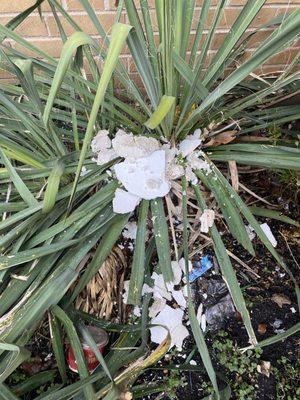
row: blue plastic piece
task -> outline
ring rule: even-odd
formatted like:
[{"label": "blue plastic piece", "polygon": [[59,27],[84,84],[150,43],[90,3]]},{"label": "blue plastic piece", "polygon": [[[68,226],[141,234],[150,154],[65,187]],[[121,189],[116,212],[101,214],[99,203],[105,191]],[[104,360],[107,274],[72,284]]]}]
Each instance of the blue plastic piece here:
[{"label": "blue plastic piece", "polygon": [[[189,275],[189,280],[190,282],[194,282],[196,280],[201,276],[207,271],[213,267],[213,264],[210,257],[208,256],[203,256],[200,261],[200,262],[197,263],[199,266],[193,268]],[[196,264],[195,262],[194,266]]]}]

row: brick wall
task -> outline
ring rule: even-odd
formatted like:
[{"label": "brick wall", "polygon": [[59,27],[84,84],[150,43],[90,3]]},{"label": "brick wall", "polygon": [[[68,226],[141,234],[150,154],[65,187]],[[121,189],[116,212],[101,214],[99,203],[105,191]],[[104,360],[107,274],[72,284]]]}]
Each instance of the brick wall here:
[{"label": "brick wall", "polygon": [[[42,22],[37,11],[33,13],[15,30],[19,35],[28,40],[34,45],[45,52],[54,57],[59,57],[62,48],[62,44],[56,24],[50,8],[48,4],[44,4],[42,8],[44,17]],[[300,6],[300,0],[268,0],[257,16],[248,30],[250,32],[259,26],[279,15],[292,12]],[[226,8],[223,14],[214,40],[211,46],[210,54],[213,55],[222,41],[246,1],[240,0],[229,0]],[[95,29],[84,10],[79,0],[61,0],[61,4],[72,16],[78,25],[86,32],[90,34],[95,38],[99,38]],[[291,61],[300,50],[300,42],[298,41],[289,49],[279,55],[274,55],[262,69],[255,73],[265,73],[284,70],[285,66]],[[6,24],[9,20],[28,7],[35,3],[35,0],[0,0],[0,24]],[[91,5],[93,6],[102,23],[108,35],[114,20],[115,10],[115,0],[90,0]],[[251,39],[245,56],[251,54],[259,44],[270,33],[271,27],[262,31]],[[135,67],[131,61],[129,55],[125,52],[122,56],[131,74],[136,74]],[[218,0],[213,0],[206,28],[208,30]],[[60,19],[68,35],[72,33],[72,27],[61,17]],[[199,6],[196,11],[194,29],[200,10],[201,0],[199,0]],[[0,69],[0,78],[8,78]],[[121,22],[127,22],[125,14],[121,18]],[[11,45],[21,50],[20,46],[12,42]],[[152,7],[155,0],[150,0],[149,3]],[[155,25],[154,16],[154,12],[152,12],[154,27]],[[28,55],[34,55],[29,52],[27,50]],[[190,32],[193,36],[194,31]]]}]

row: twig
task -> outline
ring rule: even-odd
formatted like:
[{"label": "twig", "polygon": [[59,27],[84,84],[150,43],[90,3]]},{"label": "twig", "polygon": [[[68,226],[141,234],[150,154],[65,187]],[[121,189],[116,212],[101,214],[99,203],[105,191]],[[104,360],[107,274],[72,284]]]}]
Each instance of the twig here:
[{"label": "twig", "polygon": [[277,208],[277,206],[269,202],[263,198],[259,196],[249,189],[244,185],[241,183],[239,183],[239,186],[244,190],[262,202],[270,206]]},{"label": "twig", "polygon": [[246,269],[257,278],[260,278],[260,276],[256,273],[245,263],[234,254],[228,250],[226,250],[228,255],[236,261]]}]

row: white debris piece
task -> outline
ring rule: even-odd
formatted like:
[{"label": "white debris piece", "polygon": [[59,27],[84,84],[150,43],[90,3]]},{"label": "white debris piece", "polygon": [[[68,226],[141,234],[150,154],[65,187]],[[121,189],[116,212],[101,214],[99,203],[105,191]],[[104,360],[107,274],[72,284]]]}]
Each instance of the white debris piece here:
[{"label": "white debris piece", "polygon": [[149,308],[149,318],[154,318],[156,317],[158,313],[162,311],[166,305],[166,300],[163,298],[156,298],[153,303]]},{"label": "white debris piece", "polygon": [[185,173],[186,179],[194,185],[196,185],[198,181],[198,179],[196,175],[193,171],[191,167],[188,164],[185,171]]},{"label": "white debris piece", "polygon": [[203,213],[200,218],[201,225],[200,227],[200,231],[204,233],[208,233],[209,231],[209,227],[210,229],[213,225],[215,217],[215,213],[213,210],[209,209],[205,209]]},{"label": "white debris piece", "polygon": [[96,162],[98,166],[99,165],[103,165],[117,158],[117,155],[113,149],[108,149],[104,151],[101,151],[98,153],[97,158],[93,158],[92,160]]},{"label": "white debris piece", "polygon": [[250,240],[250,241],[254,240],[254,239],[256,235],[252,226],[250,225],[245,225],[245,228],[247,233]]},{"label": "white debris piece", "polygon": [[137,317],[141,317],[141,310],[139,306],[135,306],[133,310],[133,314]]},{"label": "white debris piece", "polygon": [[180,290],[177,291],[175,290],[172,291],[172,296],[179,306],[184,309],[186,308],[187,304],[186,305],[186,300],[184,296],[182,291]]},{"label": "white debris piece", "polygon": [[202,130],[198,129],[194,132],[194,134],[187,136],[179,145],[179,150],[181,153],[183,157],[185,157],[192,153],[201,143],[200,137],[201,131]]},{"label": "white debris piece", "polygon": [[127,304],[128,297],[129,287],[129,282],[131,281],[127,280],[125,282],[124,280],[123,288],[124,292],[122,296],[124,304]]},{"label": "white debris piece", "polygon": [[195,360],[190,360],[189,364],[190,362],[190,365],[194,366],[198,365],[197,364]]},{"label": "white debris piece", "polygon": [[166,338],[167,334],[167,330],[162,326],[165,326],[169,330],[171,337],[171,347],[175,346],[181,350],[183,341],[189,334],[189,333],[186,327],[182,325],[182,321],[184,312],[180,308],[174,309],[170,306],[166,305],[162,311],[154,318],[152,319],[151,323],[155,325],[163,325],[150,328],[152,342],[160,344]]},{"label": "white debris piece", "polygon": [[149,286],[149,285],[145,283],[143,286],[142,291],[142,296],[143,296],[148,293],[153,293],[153,288]]},{"label": "white debris piece", "polygon": [[123,214],[128,213],[134,211],[134,210],[139,203],[141,199],[137,196],[135,195],[118,188],[119,189],[116,189],[115,195],[113,201],[113,211],[116,213]]},{"label": "white debris piece", "polygon": [[174,277],[173,283],[174,285],[178,285],[181,281],[182,277],[182,270],[180,266],[178,261],[172,261],[171,264],[172,269]]},{"label": "white debris piece", "polygon": [[177,179],[184,175],[184,170],[183,166],[179,165],[176,156],[178,155],[178,151],[176,147],[172,147],[171,149],[169,144],[166,144],[162,146],[162,148],[165,152],[166,160],[166,178],[169,182]]},{"label": "white debris piece", "polygon": [[201,302],[200,304],[197,311],[196,317],[200,325],[201,322],[201,318],[203,313],[203,305]]},{"label": "white debris piece", "polygon": [[204,314],[202,314],[201,319],[200,325],[203,332],[207,331],[206,330],[206,315]]},{"label": "white debris piece", "polygon": [[125,159],[125,161],[118,164],[114,167],[118,179],[129,192],[147,200],[165,196],[170,191],[170,186],[165,177],[165,152],[162,150],[158,150],[148,156],[135,159]]},{"label": "white debris piece", "polygon": [[264,232],[268,239],[274,248],[275,247],[277,246],[277,241],[274,236],[268,224],[266,223],[264,223],[260,225],[261,228]]},{"label": "white debris piece", "polygon": [[198,170],[196,169],[202,170],[207,172],[211,172],[211,168],[209,164],[204,159],[200,158],[202,153],[203,152],[197,152],[199,153],[194,153],[190,154],[187,158],[188,164],[193,170]]},{"label": "white debris piece", "polygon": [[126,224],[124,229],[122,233],[124,238],[134,240],[136,239],[137,231],[137,224],[135,221],[131,221]]},{"label": "white debris piece", "polygon": [[[182,257],[179,261],[179,265],[185,275],[185,259],[183,258]],[[188,261],[188,272],[191,272],[193,268],[192,263],[191,261]]]},{"label": "white debris piece", "polygon": [[86,175],[91,171],[89,170],[84,166],[83,166],[80,173],[80,176],[83,177]]},{"label": "white debris piece", "polygon": [[171,301],[172,297],[170,293],[169,293],[165,284],[164,279],[162,274],[158,274],[155,272],[154,271],[151,277],[154,281],[153,290],[153,294],[154,298],[164,298],[169,301]]},{"label": "white debris piece", "polygon": [[108,135],[109,135],[109,131],[105,130],[100,130],[97,134],[93,139],[91,143],[91,148],[93,153],[97,153],[100,151],[108,149],[111,147],[111,141]]},{"label": "white debris piece", "polygon": [[160,145],[157,139],[149,137],[143,136],[135,136],[131,133],[127,133],[122,130],[117,130],[115,137],[112,141],[112,146],[117,155],[121,157],[128,158],[134,158],[134,159],[148,156],[160,148]]}]

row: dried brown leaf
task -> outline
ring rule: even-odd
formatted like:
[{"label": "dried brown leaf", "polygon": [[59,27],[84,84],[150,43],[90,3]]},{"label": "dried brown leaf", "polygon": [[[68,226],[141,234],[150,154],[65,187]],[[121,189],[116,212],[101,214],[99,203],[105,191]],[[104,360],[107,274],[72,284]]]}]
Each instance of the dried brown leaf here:
[{"label": "dried brown leaf", "polygon": [[209,142],[208,142],[202,147],[212,147],[219,146],[225,144],[227,144],[231,142],[236,138],[237,130],[231,130],[223,132],[211,138]]},{"label": "dried brown leaf", "polygon": [[274,302],[281,308],[282,308],[284,304],[289,305],[291,304],[291,300],[287,297],[285,295],[276,293],[272,295],[271,300]]}]

